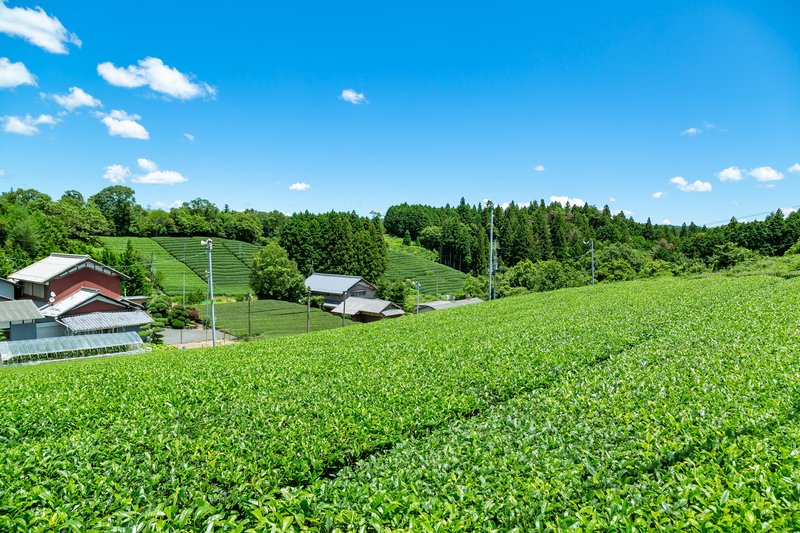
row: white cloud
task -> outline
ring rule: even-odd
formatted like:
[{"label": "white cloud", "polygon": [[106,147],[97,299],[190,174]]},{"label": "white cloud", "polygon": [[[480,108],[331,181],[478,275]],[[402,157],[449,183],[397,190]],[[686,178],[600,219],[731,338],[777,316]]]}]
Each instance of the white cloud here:
[{"label": "white cloud", "polygon": [[157,171],[149,172],[142,176],[137,176],[132,178],[132,182],[142,184],[172,185],[188,181],[188,179],[178,172],[174,171],[165,171],[155,170]]},{"label": "white cloud", "polygon": [[138,66],[118,67],[110,62],[105,62],[98,65],[97,70],[99,75],[111,85],[128,88],[134,88],[146,86],[157,92],[183,100],[187,100],[199,97],[215,97],[216,89],[204,82],[196,83],[191,81],[190,77],[174,68],[165,65],[161,59],[152,57],[147,57],[138,61]]},{"label": "white cloud", "polygon": [[291,190],[298,191],[303,191],[307,190],[311,188],[311,185],[307,183],[303,182],[295,182],[289,186],[290,191]]},{"label": "white cloud", "polygon": [[65,44],[70,43],[80,47],[82,44],[80,40],[74,33],[68,32],[58,19],[48,15],[41,7],[31,8],[24,8],[20,7],[10,8],[5,5],[5,0],[0,0],[0,33],[5,33],[11,36],[20,37],[32,44],[52,53],[65,54],[69,53]]},{"label": "white cloud", "polygon": [[701,130],[697,128],[692,127],[682,131],[681,134],[683,136],[696,136],[703,132]]},{"label": "white cloud", "polygon": [[0,178],[2,178],[6,177],[6,174],[4,170],[0,169]]},{"label": "white cloud", "polygon": [[182,200],[176,200],[171,203],[167,203],[158,201],[155,202],[155,207],[161,209],[165,209],[180,208],[185,202]]},{"label": "white cloud", "polygon": [[611,203],[614,203],[618,200],[614,197],[611,197],[607,200]]},{"label": "white cloud", "polygon": [[780,172],[769,166],[762,166],[750,170],[749,174],[757,180],[763,182],[771,181],[775,181],[783,179],[784,175]]},{"label": "white cloud", "polygon": [[787,169],[788,172],[793,173],[800,172],[800,163],[796,163]]},{"label": "white cloud", "polygon": [[102,177],[114,184],[120,184],[125,183],[126,179],[132,175],[129,167],[116,164],[106,166],[105,171]]},{"label": "white cloud", "polygon": [[151,160],[144,158],[137,158],[137,165],[147,174],[133,176],[131,180],[133,183],[144,184],[167,185],[172,185],[189,181],[182,174],[176,171],[167,170],[163,171],[158,169],[158,165]]},{"label": "white cloud", "polygon": [[39,132],[39,126],[44,125],[54,126],[59,121],[50,115],[42,114],[35,118],[30,115],[25,115],[24,117],[10,116],[2,117],[5,132],[19,135],[30,136],[34,135]]},{"label": "white cloud", "polygon": [[152,161],[145,158],[137,158],[137,165],[143,170],[147,172],[153,172],[159,169],[156,163]]},{"label": "white cloud", "polygon": [[585,201],[579,198],[571,198],[567,196],[557,196],[553,195],[555,196],[550,196],[550,203],[556,202],[565,205],[568,203],[573,206],[578,206],[580,207],[585,205]]},{"label": "white cloud", "polygon": [[622,212],[625,216],[630,217],[631,217],[635,214],[633,211],[627,210],[623,210]]},{"label": "white cloud", "polygon": [[80,107],[102,107],[102,104],[100,100],[95,98],[78,87],[69,87],[69,94],[62,95],[54,94],[50,96],[53,100],[68,111],[73,111]]},{"label": "white cloud", "polygon": [[37,86],[36,81],[34,76],[30,73],[25,65],[21,62],[12,63],[7,57],[0,57],[0,89],[16,87],[20,85],[28,85]]},{"label": "white cloud", "polygon": [[672,224],[670,220],[666,218],[662,220],[661,224],[664,225],[670,225]]},{"label": "white cloud", "polygon": [[713,129],[715,129],[717,126],[714,124],[710,122],[706,121],[703,122],[703,127],[708,130]]},{"label": "white cloud", "polygon": [[537,164],[533,169],[534,171],[539,172],[543,172],[546,170],[544,166],[541,164]]},{"label": "white cloud", "polygon": [[662,191],[659,191],[655,192],[650,196],[654,199],[661,199],[666,196],[666,193]]},{"label": "white cloud", "polygon": [[744,170],[736,166],[732,166],[724,169],[716,174],[720,181],[741,181],[744,177]]},{"label": "white cloud", "polygon": [[113,110],[108,114],[97,113],[97,115],[101,122],[107,126],[109,135],[144,140],[149,140],[149,133],[142,125],[137,122],[141,117],[134,114],[129,115],[124,110]]},{"label": "white cloud", "polygon": [[692,183],[688,183],[686,179],[680,176],[677,176],[670,179],[670,183],[674,184],[680,190],[686,192],[709,192],[713,189],[711,183],[697,180]]},{"label": "white cloud", "polygon": [[785,217],[792,213],[797,211],[797,209],[795,208],[789,207],[780,208],[780,209]]},{"label": "white cloud", "polygon": [[356,105],[364,103],[368,103],[364,94],[363,93],[359,93],[352,89],[346,89],[341,92],[340,99]]},{"label": "white cloud", "polygon": [[195,138],[196,137],[192,134],[187,132],[188,133],[184,133],[183,136],[186,140],[190,142],[194,142]]}]

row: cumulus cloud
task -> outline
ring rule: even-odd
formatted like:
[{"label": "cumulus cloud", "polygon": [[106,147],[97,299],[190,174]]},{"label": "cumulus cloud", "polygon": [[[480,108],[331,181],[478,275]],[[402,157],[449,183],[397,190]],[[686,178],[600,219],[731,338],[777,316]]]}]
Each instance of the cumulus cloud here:
[{"label": "cumulus cloud", "polygon": [[614,197],[611,197],[607,200],[611,203],[613,203],[617,201],[618,200]]},{"label": "cumulus cloud", "polygon": [[565,206],[568,203],[573,206],[580,206],[578,207],[584,206],[586,202],[579,198],[571,198],[567,196],[556,196],[554,195],[549,198],[551,203],[556,202],[561,204]]},{"label": "cumulus cloud", "polygon": [[37,117],[32,117],[30,114],[23,117],[13,116],[6,116],[1,118],[4,123],[4,132],[9,133],[26,136],[31,136],[39,133],[39,126],[44,125],[54,126],[59,121],[50,115],[42,114]]},{"label": "cumulus cloud", "polygon": [[2,178],[6,177],[6,174],[4,170],[0,169],[0,178]]},{"label": "cumulus cloud", "polygon": [[60,95],[58,94],[49,95],[53,100],[69,112],[81,107],[102,107],[102,103],[99,99],[95,98],[78,87],[69,87],[69,94]]},{"label": "cumulus cloud", "polygon": [[777,181],[783,179],[784,175],[780,172],[769,166],[762,166],[750,170],[749,175],[753,177],[758,181],[762,182]]},{"label": "cumulus cloud", "polygon": [[112,110],[109,114],[98,113],[97,115],[101,122],[107,126],[109,135],[144,140],[149,140],[149,132],[136,121],[142,118],[139,115],[129,114],[122,110]]},{"label": "cumulus cloud", "polygon": [[180,172],[169,170],[163,171],[159,169],[157,164],[151,160],[144,158],[137,158],[137,165],[147,174],[134,176],[131,181],[134,183],[143,184],[168,185],[172,185],[189,181]]},{"label": "cumulus cloud", "polygon": [[541,164],[537,164],[533,169],[534,171],[539,172],[543,172],[546,170],[544,166]]},{"label": "cumulus cloud", "polygon": [[21,62],[12,63],[7,57],[0,57],[0,89],[11,88],[23,85],[28,85],[37,86],[36,81],[34,76],[30,73],[25,65]]},{"label": "cumulus cloud", "polygon": [[120,184],[125,183],[126,179],[132,175],[129,167],[116,164],[106,166],[105,171],[102,177],[114,184]]},{"label": "cumulus cloud", "polygon": [[135,88],[147,86],[154,91],[182,100],[187,100],[199,97],[214,97],[217,89],[204,82],[196,83],[187,75],[165,64],[160,58],[147,57],[138,61],[138,66],[118,67],[110,62],[100,63],[97,68],[98,74],[110,84],[118,87]]},{"label": "cumulus cloud", "polygon": [[311,185],[307,183],[303,182],[295,182],[289,186],[289,189],[295,191],[303,191],[307,190],[311,188]]},{"label": "cumulus cloud", "polygon": [[145,158],[137,158],[137,165],[143,170],[147,172],[153,172],[159,169],[156,163],[152,161]]},{"label": "cumulus cloud", "polygon": [[165,209],[180,208],[185,202],[182,200],[176,200],[170,203],[158,201],[155,202],[155,207],[161,209]]},{"label": "cumulus cloud", "polygon": [[716,174],[720,181],[741,181],[744,177],[744,170],[736,166],[732,166],[724,169]]},{"label": "cumulus cloud", "polygon": [[679,190],[686,192],[709,192],[713,189],[711,183],[697,180],[690,184],[684,177],[677,176],[670,179],[670,183],[674,184]]},{"label": "cumulus cloud", "polygon": [[359,93],[352,89],[346,89],[341,92],[340,99],[350,103],[356,105],[364,103],[368,103],[367,99],[363,93]]},{"label": "cumulus cloud", "polygon": [[681,134],[683,136],[696,136],[703,132],[698,128],[692,127],[682,131]]},{"label": "cumulus cloud", "polygon": [[793,173],[800,172],[800,163],[796,163],[787,169],[789,171],[787,172]]},{"label": "cumulus cloud", "polygon": [[194,142],[195,138],[196,137],[192,134],[187,132],[188,133],[184,133],[183,136],[186,140],[190,142]]},{"label": "cumulus cloud", "polygon": [[58,18],[48,15],[41,7],[31,8],[24,8],[20,7],[10,8],[6,6],[6,0],[0,0],[0,33],[22,38],[32,44],[52,53],[67,54],[67,43],[80,47],[82,44],[79,38],[73,33],[67,31]]},{"label": "cumulus cloud", "polygon": [[659,191],[655,192],[650,196],[654,199],[661,199],[666,196],[666,193],[662,191]]},{"label": "cumulus cloud", "polygon": [[664,225],[670,225],[672,224],[670,220],[666,218],[662,220],[661,224]]}]

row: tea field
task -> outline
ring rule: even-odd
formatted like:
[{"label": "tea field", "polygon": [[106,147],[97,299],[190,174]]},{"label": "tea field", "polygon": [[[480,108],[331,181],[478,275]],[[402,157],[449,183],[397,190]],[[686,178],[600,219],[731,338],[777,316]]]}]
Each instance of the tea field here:
[{"label": "tea field", "polygon": [[[409,247],[392,241],[388,248],[388,266],[384,276],[385,281],[403,281],[407,279],[420,281],[420,289],[423,293],[437,296],[443,294],[458,295],[462,293],[466,275],[462,272],[422,256],[419,252],[430,252],[418,246]],[[430,253],[434,258],[435,254]]]},{"label": "tea field", "polygon": [[651,529],[744,530],[796,530],[800,525],[800,310],[800,280],[763,276],[719,277],[696,279],[660,279],[554,291],[389,321],[207,350],[159,351],[143,355],[0,369],[0,487],[0,530],[50,531],[57,529],[132,530],[430,530],[445,531],[561,529],[642,531]]}]

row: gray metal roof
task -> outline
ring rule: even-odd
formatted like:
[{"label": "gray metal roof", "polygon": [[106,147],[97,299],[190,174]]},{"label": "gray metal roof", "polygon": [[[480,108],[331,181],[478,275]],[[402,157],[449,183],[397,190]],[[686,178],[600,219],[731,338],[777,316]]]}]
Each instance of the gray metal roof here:
[{"label": "gray metal roof", "polygon": [[10,341],[0,342],[0,357],[4,363],[15,358],[15,362],[25,362],[48,358],[60,353],[71,352],[78,352],[83,350],[104,349],[117,347],[126,352],[139,349],[143,346],[143,342],[137,332],[85,335],[79,335],[30,340]]},{"label": "gray metal roof", "polygon": [[373,286],[359,276],[351,276],[332,274],[314,273],[305,280],[305,285],[314,292],[321,292],[333,294],[341,294],[349,290],[355,285],[360,282],[364,282],[368,285]]},{"label": "gray metal roof", "polygon": [[26,321],[31,321],[44,318],[44,317],[32,300],[14,300],[10,301],[0,301],[0,323]]},{"label": "gray metal roof", "polygon": [[9,278],[14,281],[25,281],[40,284],[46,283],[52,279],[60,276],[72,270],[78,270],[82,268],[90,268],[126,279],[129,277],[111,268],[96,261],[87,255],[61,254],[51,254],[50,256],[28,266],[10,275]]},{"label": "gray metal roof", "polygon": [[330,313],[342,315],[342,313],[352,316],[361,313],[374,315],[393,316],[398,316],[404,313],[397,305],[389,301],[373,298],[348,297],[345,301],[341,303],[332,309]]},{"label": "gray metal roof", "polygon": [[71,331],[76,333],[80,333],[90,331],[97,331],[135,326],[140,326],[152,322],[152,320],[146,312],[139,310],[131,311],[109,312],[98,312],[68,317],[63,317],[59,321]]},{"label": "gray metal roof", "polygon": [[135,304],[128,303],[105,295],[98,289],[83,287],[63,299],[53,304],[48,304],[40,308],[42,314],[48,317],[58,317],[67,313],[94,300],[117,305],[122,309],[133,307]]},{"label": "gray metal roof", "polygon": [[461,300],[449,301],[443,300],[420,303],[420,307],[427,307],[434,310],[440,310],[452,308],[472,304],[483,302],[483,300],[479,298],[470,298]]}]

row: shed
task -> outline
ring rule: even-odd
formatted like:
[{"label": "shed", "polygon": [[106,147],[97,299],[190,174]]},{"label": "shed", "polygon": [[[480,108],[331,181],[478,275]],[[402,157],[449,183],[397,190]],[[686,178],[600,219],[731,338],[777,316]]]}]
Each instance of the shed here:
[{"label": "shed", "polygon": [[423,313],[437,310],[441,310],[464,306],[483,302],[483,300],[479,298],[471,298],[467,299],[450,301],[443,300],[420,303],[419,308],[419,313]]},{"label": "shed", "polygon": [[331,310],[331,314],[350,316],[354,322],[371,322],[387,318],[395,318],[405,315],[404,311],[397,305],[389,301],[373,298],[350,297]]}]

